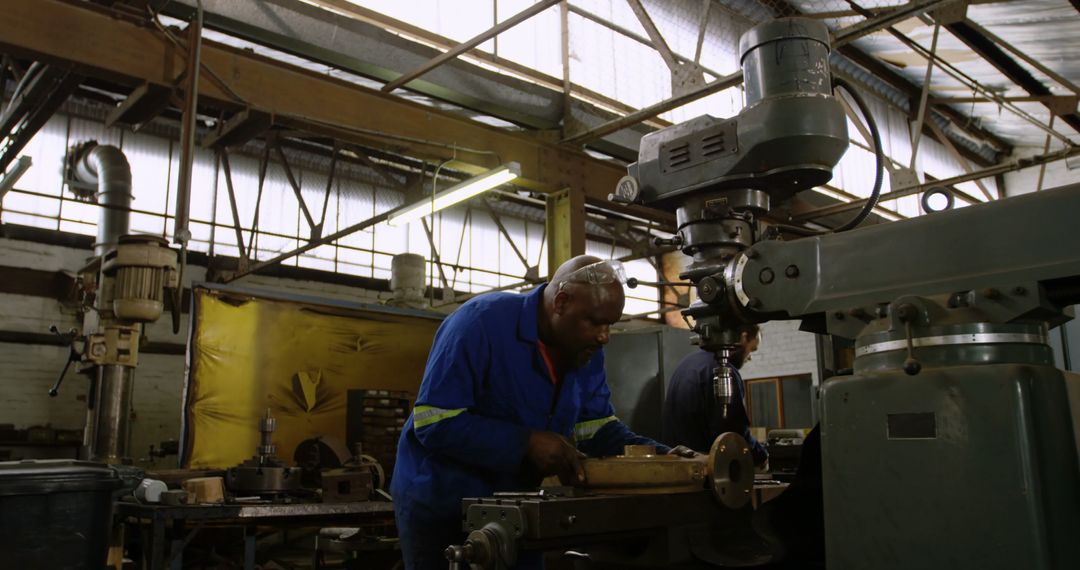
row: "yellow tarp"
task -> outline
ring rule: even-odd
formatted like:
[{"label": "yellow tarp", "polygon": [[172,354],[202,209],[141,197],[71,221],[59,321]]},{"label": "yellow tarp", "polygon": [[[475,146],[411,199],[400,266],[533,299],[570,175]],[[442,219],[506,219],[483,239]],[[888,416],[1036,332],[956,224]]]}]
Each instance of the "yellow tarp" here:
[{"label": "yellow tarp", "polygon": [[185,468],[221,468],[235,465],[254,455],[259,438],[257,422],[268,407],[278,423],[274,437],[278,458],[291,462],[296,445],[307,438],[328,434],[345,442],[347,390],[354,389],[378,389],[417,392],[431,343],[439,323],[438,319],[368,310],[273,299],[215,289],[198,288],[194,290],[193,324],[190,347],[190,366],[185,405]]}]

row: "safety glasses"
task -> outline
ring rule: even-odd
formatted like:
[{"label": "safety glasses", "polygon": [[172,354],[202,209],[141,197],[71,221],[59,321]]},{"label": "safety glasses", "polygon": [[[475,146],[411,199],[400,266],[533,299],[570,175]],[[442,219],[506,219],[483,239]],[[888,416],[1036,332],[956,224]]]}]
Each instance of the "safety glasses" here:
[{"label": "safety glasses", "polygon": [[568,283],[581,283],[595,285],[600,285],[618,282],[626,285],[627,279],[623,262],[616,260],[604,260],[580,268],[569,274],[559,285],[560,291]]}]

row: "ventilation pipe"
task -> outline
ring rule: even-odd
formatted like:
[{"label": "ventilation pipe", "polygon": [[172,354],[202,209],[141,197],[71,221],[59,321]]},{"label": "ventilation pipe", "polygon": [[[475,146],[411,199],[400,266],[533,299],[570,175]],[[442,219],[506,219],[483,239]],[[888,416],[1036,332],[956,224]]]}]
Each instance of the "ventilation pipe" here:
[{"label": "ventilation pipe", "polygon": [[[109,145],[99,145],[95,140],[75,146],[71,151],[72,165],[69,172],[74,181],[87,185],[96,185],[95,195],[101,208],[98,224],[97,238],[94,245],[94,256],[100,256],[117,245],[119,237],[129,233],[132,179],[130,166],[124,154],[119,148]],[[77,193],[80,189],[74,188]]]}]

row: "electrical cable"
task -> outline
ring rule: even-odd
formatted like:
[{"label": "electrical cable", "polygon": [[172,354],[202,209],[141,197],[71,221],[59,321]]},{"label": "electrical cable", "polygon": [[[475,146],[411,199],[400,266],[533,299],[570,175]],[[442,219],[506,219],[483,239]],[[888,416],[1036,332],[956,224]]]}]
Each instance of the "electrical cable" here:
[{"label": "electrical cable", "polygon": [[835,233],[843,232],[854,228],[861,224],[870,214],[877,203],[880,196],[884,173],[884,155],[879,130],[867,104],[851,84],[841,78],[834,78],[833,82],[834,86],[844,89],[850,96],[859,109],[870,132],[873,140],[876,163],[876,175],[873,189],[861,211],[850,220],[831,232]]}]

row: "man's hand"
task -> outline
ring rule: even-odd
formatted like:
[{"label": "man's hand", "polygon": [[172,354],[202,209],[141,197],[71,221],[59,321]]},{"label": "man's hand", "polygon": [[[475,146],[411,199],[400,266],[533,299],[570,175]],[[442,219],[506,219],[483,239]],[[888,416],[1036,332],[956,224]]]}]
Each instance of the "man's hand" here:
[{"label": "man's hand", "polygon": [[565,483],[583,484],[585,480],[585,474],[580,460],[587,457],[575,448],[567,439],[553,432],[541,431],[532,431],[529,436],[526,456],[542,475],[557,475]]},{"label": "man's hand", "polygon": [[669,455],[673,455],[685,458],[693,458],[701,454],[695,451],[684,445],[680,445],[671,449],[668,453]]}]

